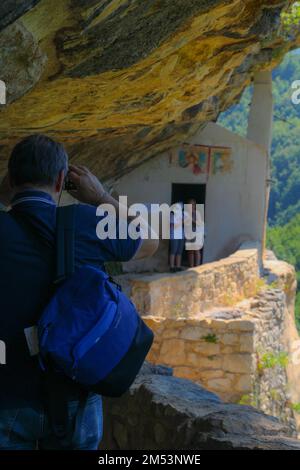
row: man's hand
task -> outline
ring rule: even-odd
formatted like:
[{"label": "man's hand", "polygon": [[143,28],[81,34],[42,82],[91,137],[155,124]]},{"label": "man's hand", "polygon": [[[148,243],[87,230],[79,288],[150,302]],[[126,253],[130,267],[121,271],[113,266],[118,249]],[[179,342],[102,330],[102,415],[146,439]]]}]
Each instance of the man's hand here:
[{"label": "man's hand", "polygon": [[14,191],[11,186],[10,183],[8,174],[6,174],[0,184],[0,203],[7,207],[8,206],[9,206],[14,195]]},{"label": "man's hand", "polygon": [[97,206],[103,202],[104,196],[106,193],[102,185],[96,176],[91,173],[86,167],[80,165],[76,166],[71,164],[69,167],[68,179],[76,185],[76,190],[72,190],[68,191],[73,197],[81,202],[96,206]]},{"label": "man's hand", "polygon": [[[81,202],[97,206],[104,203],[111,204],[115,209],[118,216],[125,219],[127,223],[131,221],[133,217],[129,217],[127,213],[127,207],[122,205],[110,195],[106,192],[96,176],[91,173],[86,167],[70,165],[68,176],[71,182],[73,182],[77,189],[73,191],[68,191],[73,197]],[[153,236],[155,235],[152,229],[148,226],[148,222],[144,220],[139,220],[139,224],[141,229],[141,232],[148,233],[150,228],[152,235],[151,239],[143,239],[140,248],[133,259],[141,259],[147,257],[152,256],[158,247],[159,241]]]}]

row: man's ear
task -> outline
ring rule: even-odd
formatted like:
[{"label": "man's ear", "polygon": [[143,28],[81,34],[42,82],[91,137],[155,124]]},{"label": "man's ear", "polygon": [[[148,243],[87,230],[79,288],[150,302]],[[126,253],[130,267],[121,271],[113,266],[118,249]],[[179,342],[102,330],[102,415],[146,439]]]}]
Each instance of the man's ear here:
[{"label": "man's ear", "polygon": [[59,173],[59,174],[55,183],[55,191],[56,193],[60,193],[62,191],[64,183],[65,177],[65,170],[61,170]]}]

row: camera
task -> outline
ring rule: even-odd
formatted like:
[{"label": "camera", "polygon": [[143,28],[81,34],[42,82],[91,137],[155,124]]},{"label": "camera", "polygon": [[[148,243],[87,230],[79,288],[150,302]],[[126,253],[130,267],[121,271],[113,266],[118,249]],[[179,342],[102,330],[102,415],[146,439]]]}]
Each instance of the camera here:
[{"label": "camera", "polygon": [[68,178],[68,174],[65,179],[64,186],[64,190],[69,191],[73,191],[77,189],[76,185]]}]

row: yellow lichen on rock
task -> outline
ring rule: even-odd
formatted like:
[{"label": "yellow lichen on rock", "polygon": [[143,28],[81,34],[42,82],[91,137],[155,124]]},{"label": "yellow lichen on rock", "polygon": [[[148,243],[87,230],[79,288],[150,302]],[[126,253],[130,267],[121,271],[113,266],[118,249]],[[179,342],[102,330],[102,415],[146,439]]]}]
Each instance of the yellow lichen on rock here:
[{"label": "yellow lichen on rock", "polygon": [[[1,110],[0,131],[0,171],[5,168],[9,150],[18,138],[33,132],[44,132],[65,141],[72,158],[88,164],[103,177],[115,177],[143,160],[179,142],[208,121],[216,118],[219,112],[234,102],[248,83],[254,70],[268,65],[273,59],[272,44],[279,45],[273,40],[283,2],[276,1],[244,0],[203,2],[198,0],[169,2],[163,1],[135,0],[130,3],[118,0],[103,3],[99,1],[63,0],[59,2],[41,0],[16,20],[32,41],[31,48],[39,51],[46,60],[42,61],[38,73],[31,75],[31,87],[20,97],[20,87],[8,79],[9,105]],[[11,52],[10,61],[14,64],[17,77],[20,65]],[[25,54],[23,68],[31,59],[29,47]],[[5,79],[6,61],[2,60],[2,79]],[[0,37],[10,34],[8,27],[0,32]]]}]

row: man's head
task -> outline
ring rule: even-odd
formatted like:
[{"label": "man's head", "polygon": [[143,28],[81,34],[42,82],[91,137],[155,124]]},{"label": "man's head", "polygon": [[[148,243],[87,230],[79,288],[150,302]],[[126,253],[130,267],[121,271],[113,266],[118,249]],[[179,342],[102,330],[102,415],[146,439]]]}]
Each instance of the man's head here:
[{"label": "man's head", "polygon": [[56,142],[50,138],[44,135],[32,135],[25,138],[15,146],[10,157],[8,165],[10,183],[14,190],[21,190],[27,188],[39,188],[47,191],[57,198],[62,190],[64,179],[68,169],[68,157],[63,145]]}]

